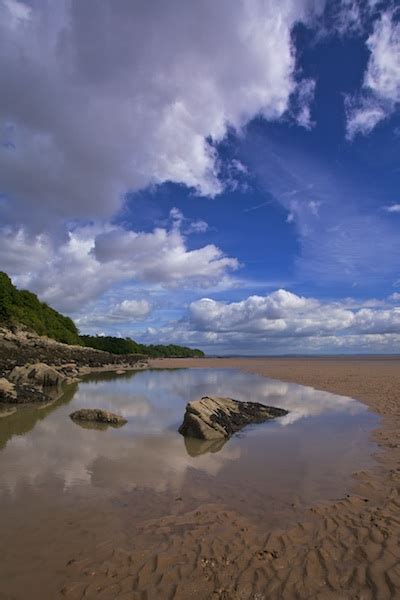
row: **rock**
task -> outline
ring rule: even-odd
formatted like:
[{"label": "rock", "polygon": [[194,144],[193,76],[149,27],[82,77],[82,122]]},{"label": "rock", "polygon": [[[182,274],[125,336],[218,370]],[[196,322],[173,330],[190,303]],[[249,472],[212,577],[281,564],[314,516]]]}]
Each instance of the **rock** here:
[{"label": "rock", "polygon": [[62,371],[64,374],[69,375],[75,375],[78,373],[78,369],[76,363],[66,363],[68,364],[63,364],[58,367],[58,370]]},{"label": "rock", "polygon": [[16,367],[12,370],[9,376],[10,380],[15,383],[27,383],[43,387],[54,386],[58,386],[65,382],[66,377],[54,368],[44,363],[35,363],[37,364]]},{"label": "rock", "polygon": [[240,402],[231,398],[213,397],[209,397],[205,396],[199,400],[193,401],[187,404],[183,422],[179,429],[179,433],[185,436],[208,440],[224,438],[228,438],[234,433],[251,423],[260,423],[270,419],[288,414],[286,410],[252,402]]},{"label": "rock", "polygon": [[17,397],[17,392],[16,392],[14,384],[5,378],[0,378],[0,402],[15,402]]},{"label": "rock", "polygon": [[74,421],[93,422],[97,423],[101,423],[113,425],[124,425],[128,421],[121,416],[105,410],[101,409],[80,409],[70,414],[70,418]]}]

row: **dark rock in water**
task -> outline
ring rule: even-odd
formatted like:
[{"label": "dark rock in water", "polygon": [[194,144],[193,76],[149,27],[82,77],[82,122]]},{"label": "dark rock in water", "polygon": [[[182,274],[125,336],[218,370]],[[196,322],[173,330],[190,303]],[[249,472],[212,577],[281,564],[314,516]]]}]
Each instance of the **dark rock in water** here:
[{"label": "dark rock in water", "polygon": [[70,418],[74,421],[90,423],[96,423],[107,424],[117,426],[125,425],[128,421],[121,416],[102,409],[80,409],[70,414]]},{"label": "dark rock in water", "polygon": [[286,410],[279,408],[267,406],[259,403],[249,402],[241,402],[230,398],[212,397],[205,396],[199,400],[193,401],[187,404],[183,422],[179,429],[179,433],[185,436],[208,440],[224,438],[228,438],[233,434],[249,424],[256,423],[260,423],[270,419],[288,414]]}]

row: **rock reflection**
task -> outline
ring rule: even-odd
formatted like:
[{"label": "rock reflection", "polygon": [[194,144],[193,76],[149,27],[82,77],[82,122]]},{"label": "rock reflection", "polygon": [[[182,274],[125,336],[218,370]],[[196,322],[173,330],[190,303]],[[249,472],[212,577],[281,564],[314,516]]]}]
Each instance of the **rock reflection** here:
[{"label": "rock reflection", "polygon": [[91,430],[106,431],[109,427],[114,428],[119,428],[123,426],[123,423],[105,423],[101,422],[87,421],[72,419],[72,422],[76,425],[84,429]]},{"label": "rock reflection", "polygon": [[5,447],[8,441],[15,436],[23,436],[30,432],[35,426],[39,422],[46,418],[50,414],[60,406],[69,402],[75,394],[78,388],[78,384],[70,384],[63,396],[45,403],[25,405],[18,406],[17,410],[13,411],[1,424],[0,429],[0,450]]},{"label": "rock reflection", "polygon": [[224,438],[216,440],[202,440],[193,438],[189,438],[185,437],[184,442],[186,450],[189,456],[194,457],[209,453],[216,453],[220,451],[224,446],[228,440]]},{"label": "rock reflection", "polygon": [[[355,466],[363,466],[368,446],[366,430],[376,422],[363,405],[353,400],[304,387],[279,382],[233,370],[188,369],[173,371],[146,371],[118,376],[110,374],[89,378],[77,386],[71,387],[63,398],[44,408],[26,408],[0,421],[0,492],[28,494],[27,489],[42,489],[54,482],[61,483],[63,492],[84,494],[91,489],[98,488],[113,495],[123,492],[144,489],[157,493],[187,489],[188,481],[199,480],[197,490],[203,493],[208,482],[236,490],[243,480],[255,488],[268,489],[280,484],[289,497],[310,482],[318,489],[322,486],[336,486],[335,477],[346,472],[349,477]],[[259,402],[288,409],[290,414],[280,419],[247,428],[230,440],[205,441],[184,439],[177,432],[187,401],[203,395],[218,395]],[[122,429],[115,429],[96,424],[79,423],[79,427],[68,418],[72,410],[83,408],[103,408],[122,415],[128,422]]]}]

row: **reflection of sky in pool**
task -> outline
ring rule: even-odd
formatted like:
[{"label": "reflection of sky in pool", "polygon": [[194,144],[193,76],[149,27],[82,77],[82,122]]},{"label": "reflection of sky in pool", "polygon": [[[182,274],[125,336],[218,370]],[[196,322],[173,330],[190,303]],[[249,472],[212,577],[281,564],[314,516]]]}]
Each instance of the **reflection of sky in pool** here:
[{"label": "reflection of sky in pool", "polygon": [[[0,485],[0,491],[17,495],[19,486],[37,488],[55,479],[61,483],[64,493],[97,488],[115,493],[143,489],[160,493],[169,491],[182,493],[187,487],[209,487],[211,495],[219,489],[234,489],[243,485],[251,493],[310,499],[328,497],[348,481],[352,472],[369,464],[372,445],[368,440],[368,433],[378,420],[364,405],[351,399],[234,370],[224,369],[186,369],[176,370],[145,371],[121,376],[106,374],[81,382],[70,400],[66,397],[47,409],[23,409],[17,414],[0,421]],[[184,440],[177,432],[187,402],[203,395],[227,396],[241,400],[255,401],[288,409],[290,414],[280,419],[247,428],[227,442],[209,444]],[[77,408],[103,407],[124,416],[129,421],[123,428],[100,431],[83,428],[69,420],[69,414]]]}]

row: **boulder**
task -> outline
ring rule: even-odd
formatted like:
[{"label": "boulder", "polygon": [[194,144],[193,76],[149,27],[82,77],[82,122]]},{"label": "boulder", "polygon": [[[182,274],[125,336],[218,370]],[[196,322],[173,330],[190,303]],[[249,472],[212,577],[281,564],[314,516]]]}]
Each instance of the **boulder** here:
[{"label": "boulder", "polygon": [[70,414],[70,418],[74,421],[78,421],[100,423],[108,424],[113,425],[124,425],[128,421],[121,416],[113,413],[106,410],[100,409],[80,409]]},{"label": "boulder", "polygon": [[179,433],[185,436],[208,440],[227,438],[247,425],[253,423],[260,423],[270,419],[288,414],[286,410],[252,402],[241,402],[230,398],[214,397],[205,396],[198,400],[190,402],[187,404],[183,422],[179,429]]},{"label": "boulder", "polygon": [[0,402],[15,402],[17,397],[17,393],[15,387],[13,383],[4,378],[0,378]]},{"label": "boulder", "polygon": [[54,368],[44,363],[37,363],[35,364],[15,367],[11,372],[9,376],[10,380],[15,383],[27,384],[31,384],[42,387],[55,386],[59,386],[66,381],[66,376],[61,373]]}]

